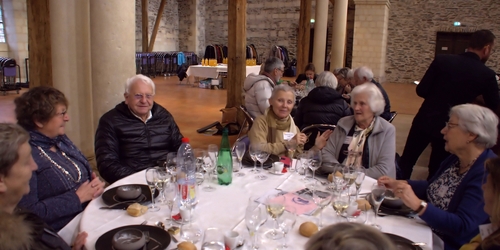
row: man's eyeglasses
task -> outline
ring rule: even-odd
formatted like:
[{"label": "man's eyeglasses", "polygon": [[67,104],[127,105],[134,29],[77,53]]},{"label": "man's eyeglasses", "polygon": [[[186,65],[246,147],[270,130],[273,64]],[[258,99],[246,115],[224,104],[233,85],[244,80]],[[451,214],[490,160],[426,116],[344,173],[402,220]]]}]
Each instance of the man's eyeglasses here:
[{"label": "man's eyeglasses", "polygon": [[147,95],[141,94],[135,94],[134,97],[137,100],[141,100],[145,97],[149,100],[153,98],[154,95],[150,94],[145,94]]},{"label": "man's eyeglasses", "polygon": [[446,127],[449,129],[459,126],[459,124],[457,123],[446,122]]},{"label": "man's eyeglasses", "polygon": [[56,115],[54,116],[58,116],[63,117],[67,114],[67,110],[64,111],[59,113],[54,114]]}]

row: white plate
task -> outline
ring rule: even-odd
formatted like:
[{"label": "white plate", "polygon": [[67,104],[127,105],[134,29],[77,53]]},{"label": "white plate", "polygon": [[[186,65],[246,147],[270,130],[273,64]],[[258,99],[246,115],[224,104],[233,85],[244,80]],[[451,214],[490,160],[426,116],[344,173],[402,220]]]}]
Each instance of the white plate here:
[{"label": "white plate", "polygon": [[268,170],[268,173],[275,175],[284,175],[285,173],[273,171],[274,170]]}]

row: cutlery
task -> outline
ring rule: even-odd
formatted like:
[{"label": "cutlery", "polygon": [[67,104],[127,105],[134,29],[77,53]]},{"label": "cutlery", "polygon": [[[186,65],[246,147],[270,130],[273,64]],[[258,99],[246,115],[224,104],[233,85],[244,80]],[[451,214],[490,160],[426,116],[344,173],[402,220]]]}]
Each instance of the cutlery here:
[{"label": "cutlery", "polygon": [[[143,231],[144,237],[145,235],[146,243],[143,247],[143,250],[147,250],[147,246],[150,240],[150,238],[149,231]],[[145,222],[147,222],[146,220]]]},{"label": "cutlery", "polygon": [[120,202],[113,204],[114,205],[100,207],[100,209],[125,209],[127,208],[122,205],[129,205],[133,203],[138,203],[143,202],[146,198],[142,193],[140,197],[134,200],[131,200]]}]

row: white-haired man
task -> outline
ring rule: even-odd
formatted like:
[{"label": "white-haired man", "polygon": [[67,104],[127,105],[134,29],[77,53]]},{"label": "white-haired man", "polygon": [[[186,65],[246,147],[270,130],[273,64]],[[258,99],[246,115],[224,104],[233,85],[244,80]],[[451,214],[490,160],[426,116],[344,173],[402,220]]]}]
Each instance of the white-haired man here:
[{"label": "white-haired man", "polygon": [[353,78],[353,82],[354,86],[357,86],[367,82],[370,82],[376,85],[381,92],[384,98],[385,103],[384,112],[379,116],[383,118],[388,121],[391,117],[390,110],[390,101],[388,96],[381,84],[374,80],[373,75],[373,73],[371,69],[365,66],[355,69],[354,71]]},{"label": "white-haired man", "polygon": [[155,86],[151,79],[143,75],[137,75],[127,80],[124,94],[125,100],[106,113],[100,118],[95,138],[95,151],[98,169],[101,175],[107,182],[112,183],[131,174],[156,165],[158,160],[166,159],[166,155],[170,152],[176,152],[181,144],[182,135],[172,115],[162,106],[154,102]]}]

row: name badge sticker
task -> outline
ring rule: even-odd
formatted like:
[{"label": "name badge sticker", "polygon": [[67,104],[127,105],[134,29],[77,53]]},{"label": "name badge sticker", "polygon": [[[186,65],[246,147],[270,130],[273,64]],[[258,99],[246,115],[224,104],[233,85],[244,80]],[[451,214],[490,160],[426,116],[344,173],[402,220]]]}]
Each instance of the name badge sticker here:
[{"label": "name badge sticker", "polygon": [[289,132],[283,132],[283,137],[285,141],[288,141],[292,139],[295,135],[295,133]]}]

